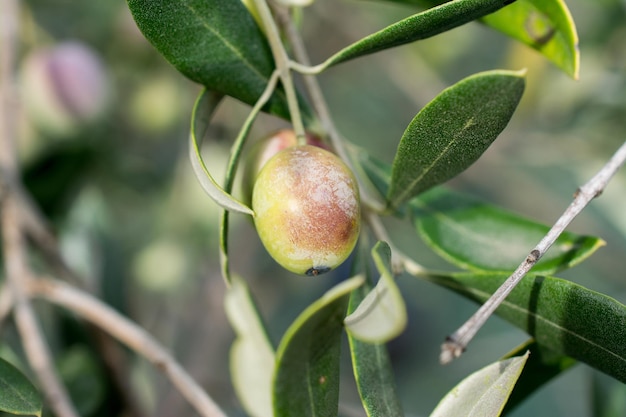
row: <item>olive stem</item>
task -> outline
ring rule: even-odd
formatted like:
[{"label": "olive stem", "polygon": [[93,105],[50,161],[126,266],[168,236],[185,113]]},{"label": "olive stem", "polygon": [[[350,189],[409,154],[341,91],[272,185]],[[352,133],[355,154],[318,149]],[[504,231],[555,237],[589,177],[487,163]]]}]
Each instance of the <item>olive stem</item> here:
[{"label": "olive stem", "polygon": [[[276,87],[280,73],[278,69],[272,74],[264,91],[253,107],[245,121],[232,147],[231,155],[229,161],[225,178],[224,189],[227,193],[231,193],[234,183],[235,175],[245,141],[252,125],[258,114],[270,98]],[[220,262],[222,275],[227,285],[230,286],[231,279],[228,254],[228,242],[229,214],[228,210],[223,210],[220,223]]]},{"label": "olive stem", "polygon": [[[339,156],[348,166],[352,172],[356,172],[343,140],[336,127],[318,81],[314,75],[306,74],[303,77],[305,85],[313,106],[320,120],[323,129],[327,134],[335,151]],[[275,10],[277,18],[285,30],[286,36],[292,47],[296,59],[305,66],[310,64],[310,60],[301,36],[296,29],[287,9],[276,6]],[[361,199],[370,208],[377,212],[381,212],[385,209],[385,205],[372,195],[363,184],[361,179],[357,176],[361,193]],[[302,67],[293,61],[289,62],[292,67]]]},{"label": "olive stem", "polygon": [[623,165],[626,158],[626,142],[624,142],[611,158],[597,174],[577,190],[571,203],[547,233],[523,261],[513,273],[477,311],[474,315],[443,342],[440,358],[440,362],[445,365],[460,356],[474,336],[508,295],[552,245],[570,223],[592,200],[600,195],[619,168]]},{"label": "olive stem", "polygon": [[225,417],[226,415],[219,407],[193,379],[155,339],[141,327],[129,320],[101,301],[89,294],[63,282],[49,278],[38,278],[31,280],[28,287],[29,295],[41,298],[49,302],[67,309],[104,330],[113,337],[133,350],[149,361],[159,370],[165,374],[179,391],[195,408],[199,415],[206,417]]},{"label": "olive stem", "polygon": [[293,126],[299,144],[303,145],[306,144],[306,137],[303,123],[296,92],[291,72],[290,60],[284,47],[281,40],[280,34],[266,0],[254,0],[257,10],[265,28],[267,37],[275,62],[276,68],[279,72],[280,80],[285,92]]}]

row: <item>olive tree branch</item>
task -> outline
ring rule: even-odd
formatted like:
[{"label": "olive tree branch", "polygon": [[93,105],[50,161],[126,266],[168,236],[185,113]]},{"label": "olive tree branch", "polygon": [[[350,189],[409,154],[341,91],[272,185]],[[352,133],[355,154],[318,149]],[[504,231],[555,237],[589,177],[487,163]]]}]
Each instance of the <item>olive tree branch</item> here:
[{"label": "olive tree branch", "polygon": [[84,319],[99,327],[149,361],[159,370],[165,374],[184,397],[193,405],[200,415],[207,417],[225,417],[226,415],[198,384],[153,337],[138,325],[129,320],[101,301],[89,294],[66,283],[48,278],[40,278],[31,280],[28,287],[29,295],[41,298],[49,302],[68,309]]},{"label": "olive tree branch", "polygon": [[624,142],[611,158],[595,176],[577,190],[572,202],[548,232],[535,247],[513,273],[498,289],[477,311],[470,319],[443,342],[440,358],[441,364],[447,364],[462,354],[468,344],[482,326],[515,287],[546,252],[570,223],[591,201],[602,193],[610,180],[626,160],[626,142]]},{"label": "olive tree branch", "polygon": [[20,208],[11,191],[10,184],[17,183],[19,172],[16,153],[16,135],[15,122],[17,114],[15,103],[14,76],[19,19],[19,2],[15,0],[4,0],[0,7],[0,149],[0,172],[3,184],[3,197],[0,203],[0,222],[2,230],[2,241],[7,284],[13,299],[14,317],[28,361],[41,384],[42,389],[53,411],[60,417],[79,417],[54,368],[51,355],[38,322],[32,305],[25,293],[25,285],[30,276],[24,237],[20,225]]}]

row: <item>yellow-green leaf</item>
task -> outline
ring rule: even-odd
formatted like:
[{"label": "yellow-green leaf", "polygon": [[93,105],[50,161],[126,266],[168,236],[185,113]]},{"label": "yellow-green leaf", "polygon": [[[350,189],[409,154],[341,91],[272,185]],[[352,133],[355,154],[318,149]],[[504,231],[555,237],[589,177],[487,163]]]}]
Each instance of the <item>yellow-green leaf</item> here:
[{"label": "yellow-green leaf", "polygon": [[275,362],[274,352],[252,297],[246,284],[240,277],[233,275],[224,302],[228,319],[237,336],[231,347],[230,356],[230,366],[232,382],[238,397],[244,408],[251,417],[272,417],[272,381]]},{"label": "yellow-green leaf", "polygon": [[360,340],[372,343],[384,343],[396,337],[406,328],[407,320],[406,306],[394,279],[391,264],[391,252],[389,246],[384,242],[378,242],[372,250],[374,261],[380,274],[380,278],[377,284],[367,295],[355,310],[344,319],[346,330],[354,337]]},{"label": "yellow-green leaf", "polygon": [[430,417],[482,417],[486,416],[495,417],[500,415],[516,382],[520,375],[528,357],[528,352],[523,356],[503,360],[489,365],[467,377],[442,399]]}]

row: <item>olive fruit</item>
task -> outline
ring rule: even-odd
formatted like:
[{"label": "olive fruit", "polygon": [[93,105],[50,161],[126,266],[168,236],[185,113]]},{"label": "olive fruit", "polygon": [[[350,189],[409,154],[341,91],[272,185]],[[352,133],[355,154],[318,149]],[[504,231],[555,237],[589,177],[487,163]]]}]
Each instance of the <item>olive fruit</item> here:
[{"label": "olive fruit", "polygon": [[[297,145],[298,141],[295,132],[291,129],[281,129],[256,141],[248,153],[241,183],[244,203],[250,204],[254,184],[259,173],[267,161],[280,151],[287,148]],[[307,144],[316,146],[328,149],[327,145],[315,134],[307,132],[306,137]]]},{"label": "olive fruit", "polygon": [[27,113],[32,121],[45,131],[54,135],[63,136],[74,134],[78,129],[102,118],[109,104],[110,79],[103,62],[98,54],[88,46],[77,41],[66,41],[49,48],[36,49],[26,56],[20,72],[20,82],[21,92]]},{"label": "olive fruit", "polygon": [[284,149],[272,157],[261,170],[253,187],[252,206],[255,213],[254,222],[261,240],[269,254],[286,269],[299,274],[315,276],[333,269],[342,263],[351,253],[356,243],[360,229],[360,203],[357,183],[351,171],[335,154],[316,146],[302,145]]}]

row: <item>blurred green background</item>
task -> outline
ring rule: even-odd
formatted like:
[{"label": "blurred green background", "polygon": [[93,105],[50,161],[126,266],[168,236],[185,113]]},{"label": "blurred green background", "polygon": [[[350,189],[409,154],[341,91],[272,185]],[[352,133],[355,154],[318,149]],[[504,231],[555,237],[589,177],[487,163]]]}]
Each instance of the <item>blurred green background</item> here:
[{"label": "blurred green background", "polygon": [[[106,81],[102,112],[88,122],[53,130],[25,108],[18,123],[24,179],[45,213],[51,218],[68,262],[84,276],[87,285],[105,301],[140,324],[168,348],[231,416],[243,415],[230,385],[227,356],[233,336],[223,312],[224,285],[219,273],[217,228],[219,209],[200,189],[187,158],[190,111],[200,88],[179,75],[140,35],[123,1],[31,0],[22,4],[20,54],[22,63],[34,52],[70,41],[80,41],[99,57]],[[528,69],[527,90],[518,111],[503,134],[476,164],[448,185],[550,225],[571,201],[572,193],[598,169],[626,137],[626,0],[594,1],[567,1],[579,31],[581,56],[580,81],[571,80],[536,53],[475,22],[435,38],[355,60],[328,70],[319,77],[337,124],[345,136],[390,163],[404,129],[420,108],[447,86],[475,72],[497,68]],[[527,339],[523,333],[496,317],[491,319],[460,360],[444,367],[437,362],[441,341],[475,311],[476,305],[431,284],[403,275],[399,280],[409,307],[410,322],[407,331],[389,345],[406,416],[427,416],[443,395],[465,376],[505,354]],[[196,415],[163,376],[143,360],[129,353],[123,363],[133,389],[125,393],[116,388],[93,347],[95,342],[88,330],[70,314],[40,303],[47,336],[82,416],[136,415],[125,409],[125,396],[133,397],[144,416]],[[275,342],[300,311],[348,273],[346,269],[315,279],[293,275],[277,267],[264,251],[249,220],[235,214],[232,227],[233,269],[248,279]],[[586,262],[561,276],[626,302],[626,173],[620,172],[605,192],[569,228],[574,232],[601,236],[608,244]],[[360,37],[415,12],[415,8],[385,2],[319,0],[302,14],[301,27],[314,64]],[[594,401],[625,406],[626,394],[624,386],[580,364],[552,382],[509,415],[514,416],[610,416],[593,410]],[[224,102],[214,117],[203,152],[206,163],[218,178],[223,174],[230,145],[250,108],[231,99]],[[387,222],[397,245],[426,266],[447,268],[398,218]],[[340,413],[346,417],[362,415],[346,354]],[[7,322],[2,330],[0,355],[20,365],[24,360],[15,329]],[[265,115],[255,124],[252,135],[256,138],[283,126],[286,122]],[[48,85],[28,89],[28,100],[40,100]],[[19,89],[26,90],[30,82],[20,68]]]}]

